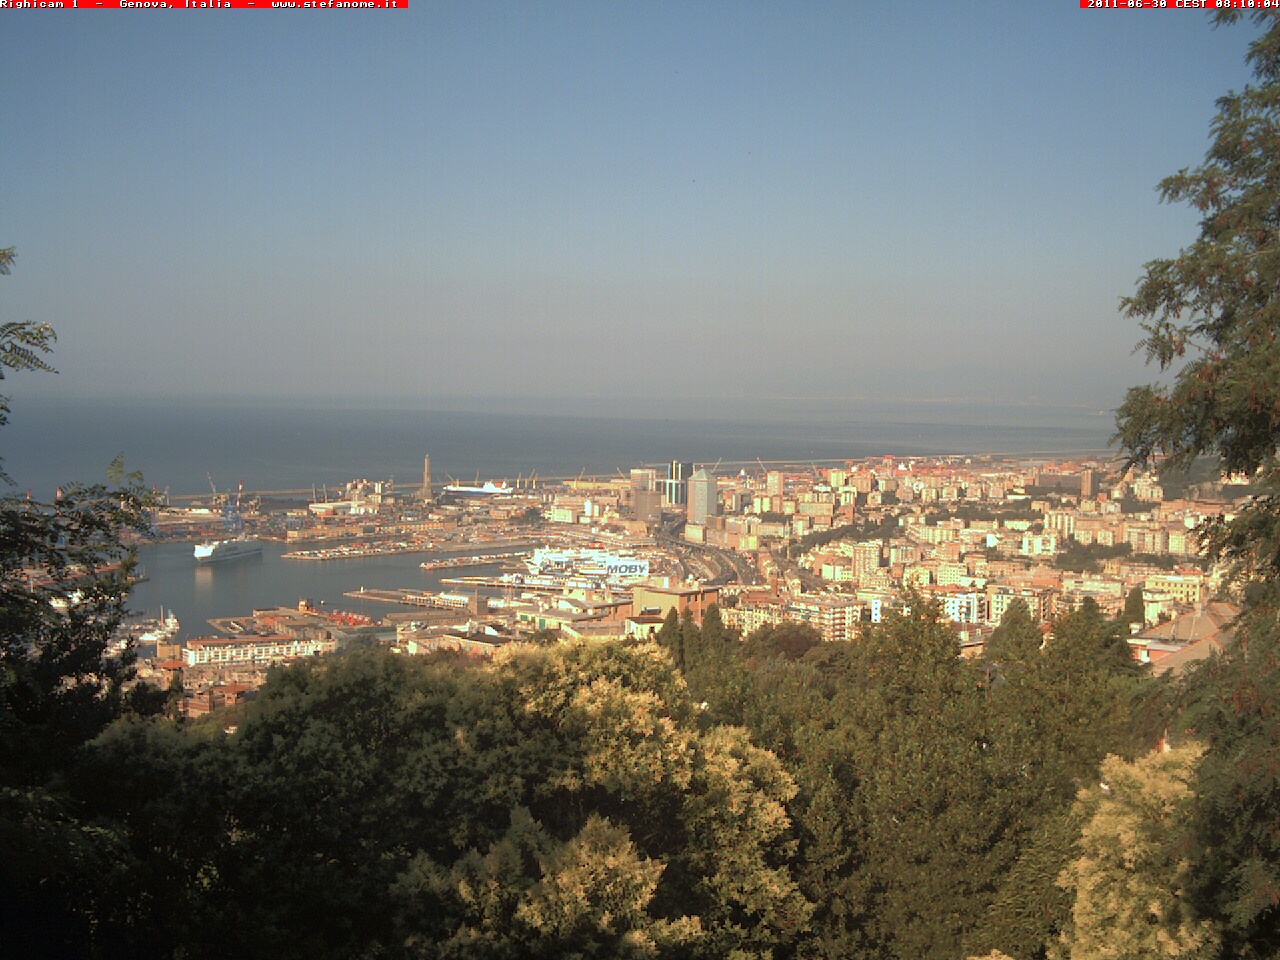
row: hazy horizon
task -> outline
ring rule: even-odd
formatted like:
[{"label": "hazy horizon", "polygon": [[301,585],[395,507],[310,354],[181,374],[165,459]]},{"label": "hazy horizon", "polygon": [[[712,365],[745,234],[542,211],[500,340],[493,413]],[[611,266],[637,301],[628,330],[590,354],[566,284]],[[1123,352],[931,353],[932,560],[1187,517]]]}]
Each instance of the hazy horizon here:
[{"label": "hazy horizon", "polygon": [[937,423],[996,423],[1027,426],[1091,423],[1113,426],[1115,409],[1086,402],[1058,403],[1029,398],[959,397],[909,397],[890,399],[869,395],[819,396],[647,395],[620,393],[609,395],[456,395],[443,397],[349,393],[341,395],[298,395],[188,393],[172,394],[153,392],[108,393],[70,389],[54,391],[30,389],[42,374],[23,374],[21,379],[7,382],[13,417],[22,418],[23,410],[49,406],[82,407],[103,403],[136,405],[140,409],[173,405],[216,408],[240,408],[329,411],[334,410],[497,414],[560,418],[643,420],[671,419],[788,424],[807,422],[825,417],[868,422]]}]

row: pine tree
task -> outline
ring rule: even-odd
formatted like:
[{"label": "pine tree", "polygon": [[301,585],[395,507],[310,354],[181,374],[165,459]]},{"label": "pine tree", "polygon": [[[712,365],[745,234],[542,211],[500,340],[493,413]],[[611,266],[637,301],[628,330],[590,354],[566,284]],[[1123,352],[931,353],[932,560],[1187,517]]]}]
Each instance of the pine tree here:
[{"label": "pine tree", "polygon": [[1015,599],[1006,609],[1000,623],[984,646],[984,659],[994,665],[1015,671],[1032,663],[1038,658],[1043,640],[1043,636],[1038,625],[1031,616],[1029,608],[1023,599]]},{"label": "pine tree", "polygon": [[704,658],[704,654],[701,630],[698,622],[694,616],[692,608],[686,607],[680,616],[679,629],[680,638],[677,665],[682,671],[686,671],[701,663]]},{"label": "pine tree", "polygon": [[1192,899],[1202,915],[1221,920],[1225,957],[1253,960],[1280,956],[1280,832],[1280,724],[1280,623],[1270,611],[1256,610],[1237,629],[1237,639],[1220,655],[1202,663],[1187,679],[1185,696],[1188,702],[1184,725],[1208,747],[1198,767],[1187,838],[1191,863],[1188,882]]},{"label": "pine tree", "polygon": [[1121,621],[1126,624],[1144,624],[1146,619],[1143,587],[1139,585],[1132,588],[1126,597],[1126,601],[1121,617]]},{"label": "pine tree", "polygon": [[1130,656],[1118,626],[1104,618],[1094,604],[1088,604],[1054,622],[1050,638],[1040,647],[1040,630],[1023,610],[1011,605],[994,646],[999,673],[989,695],[989,756],[994,768],[993,798],[1004,798],[1007,836],[1015,853],[984,918],[965,939],[966,950],[973,954],[992,947],[1008,951],[1021,960],[1040,957],[1067,919],[1069,901],[1053,882],[1068,862],[1080,822],[1070,812],[1077,790],[1094,778],[1099,764],[1109,753],[1131,755],[1149,745],[1137,720],[1148,682]]},{"label": "pine tree", "polygon": [[657,642],[668,650],[677,669],[683,669],[685,655],[684,646],[684,638],[679,614],[673,606],[668,612],[656,636]]}]

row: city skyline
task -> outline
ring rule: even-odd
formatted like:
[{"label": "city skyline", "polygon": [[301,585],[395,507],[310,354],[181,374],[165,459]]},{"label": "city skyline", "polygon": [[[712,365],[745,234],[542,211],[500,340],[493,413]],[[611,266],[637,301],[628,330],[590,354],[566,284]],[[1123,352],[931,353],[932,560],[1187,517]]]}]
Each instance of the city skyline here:
[{"label": "city skyline", "polygon": [[968,402],[1111,409],[1129,385],[1155,378],[1131,351],[1141,332],[1117,310],[1147,260],[1174,254],[1196,235],[1194,211],[1158,203],[1158,180],[1203,158],[1216,97],[1249,81],[1243,55],[1255,27],[1216,28],[1195,11],[1080,11],[1075,5],[937,4],[924,9],[854,10],[848,5],[419,4],[402,11],[196,13],[7,11],[0,75],[13,95],[7,105],[5,245],[17,246],[19,260],[0,286],[3,319],[52,323],[58,331],[57,378],[24,377],[14,398],[58,395],[293,399],[503,409],[649,414],[853,400],[869,405]]}]

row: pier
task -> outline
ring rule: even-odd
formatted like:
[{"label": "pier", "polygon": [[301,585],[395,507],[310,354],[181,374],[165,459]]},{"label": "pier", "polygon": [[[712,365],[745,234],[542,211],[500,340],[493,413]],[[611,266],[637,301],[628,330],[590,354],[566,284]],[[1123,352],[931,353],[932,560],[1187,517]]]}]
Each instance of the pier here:
[{"label": "pier", "polygon": [[524,555],[539,544],[534,541],[507,540],[447,546],[435,541],[422,541],[364,542],[310,550],[299,550],[283,553],[280,559],[318,561],[361,558],[412,553],[440,553],[440,561],[429,561],[422,566],[427,569],[453,565],[458,566],[476,565],[509,557]]},{"label": "pier", "polygon": [[527,556],[529,552],[528,548],[519,550],[510,550],[475,556],[464,556],[427,561],[419,565],[423,569],[430,570],[460,568],[489,565],[500,560],[520,556]]},{"label": "pier", "polygon": [[383,543],[375,543],[349,544],[326,548],[293,551],[281,554],[281,560],[322,561],[346,559],[357,559],[390,555],[432,552],[436,546],[430,542],[417,544],[405,542]]},{"label": "pier", "polygon": [[568,590],[610,591],[615,596],[625,597],[630,595],[631,585],[609,585],[605,581],[592,578],[557,578],[550,580],[527,579],[520,581],[499,578],[478,576],[441,578],[441,584],[456,587],[462,587],[473,590],[483,587],[508,590],[521,594],[559,595]]},{"label": "pier", "polygon": [[468,603],[472,598],[455,594],[440,594],[409,588],[390,589],[362,588],[360,590],[344,592],[344,597],[355,599],[423,608],[466,610]]}]

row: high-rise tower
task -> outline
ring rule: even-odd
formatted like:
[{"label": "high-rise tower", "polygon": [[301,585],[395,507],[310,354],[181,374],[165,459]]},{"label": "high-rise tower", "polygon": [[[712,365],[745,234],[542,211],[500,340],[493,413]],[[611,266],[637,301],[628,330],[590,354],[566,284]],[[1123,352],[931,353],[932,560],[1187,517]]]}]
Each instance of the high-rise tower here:
[{"label": "high-rise tower", "polygon": [[1095,470],[1091,468],[1085,468],[1081,473],[1081,494],[1082,498],[1091,499],[1095,497],[1098,491],[1097,475]]},{"label": "high-rise tower", "polygon": [[705,467],[696,471],[687,482],[687,520],[692,523],[705,524],[708,518],[719,515],[719,500],[716,480]]},{"label": "high-rise tower", "polygon": [[430,467],[430,458],[427,454],[424,459],[422,484],[420,493],[422,501],[430,501],[432,498],[432,489]]},{"label": "high-rise tower", "polygon": [[664,503],[669,506],[684,506],[687,501],[687,482],[693,471],[692,463],[672,460],[668,467],[667,476],[663,483],[663,493]]}]

